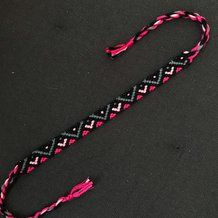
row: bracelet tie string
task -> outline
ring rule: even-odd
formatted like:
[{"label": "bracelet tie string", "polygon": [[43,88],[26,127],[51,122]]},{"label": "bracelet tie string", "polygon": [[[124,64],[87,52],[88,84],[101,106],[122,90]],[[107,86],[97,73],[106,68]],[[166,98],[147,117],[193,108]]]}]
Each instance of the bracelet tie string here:
[{"label": "bracelet tie string", "polygon": [[[104,125],[108,121],[113,119],[122,112],[128,109],[135,103],[142,99],[143,97],[152,92],[158,87],[166,83],[167,82],[178,73],[190,65],[200,52],[205,46],[209,39],[210,28],[205,18],[200,15],[199,14],[185,11],[177,11],[157,17],[152,23],[143,28],[126,42],[117,45],[113,47],[109,47],[105,48],[105,52],[111,57],[114,58],[131,47],[149,33],[157,28],[164,23],[173,20],[181,18],[188,19],[193,21],[200,25],[201,32],[201,36],[199,41],[192,49],[184,51],[170,61],[163,67],[154,73],[148,76],[142,81],[137,84],[105,106],[101,108],[81,121],[77,123],[47,143],[42,145],[25,158],[17,163],[13,169],[10,172],[7,178],[1,187],[0,198],[0,213],[7,218],[14,218],[18,217],[8,210],[5,200],[9,190],[18,178],[23,175],[31,173],[38,166],[44,163],[49,159],[58,154],[70,146],[75,144],[80,139],[86,136],[94,130]],[[75,185],[67,195],[60,197],[53,203],[52,203],[29,216],[25,216],[28,218],[37,218],[51,211],[60,205],[79,197],[94,187],[92,179],[88,179],[79,184]]]}]

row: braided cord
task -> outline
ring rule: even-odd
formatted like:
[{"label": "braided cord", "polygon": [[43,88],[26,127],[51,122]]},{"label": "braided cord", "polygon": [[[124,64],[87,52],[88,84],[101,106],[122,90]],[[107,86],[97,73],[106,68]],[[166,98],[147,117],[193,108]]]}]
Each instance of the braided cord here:
[{"label": "braided cord", "polygon": [[[156,29],[165,22],[180,18],[188,19],[200,24],[201,30],[201,37],[199,42],[190,50],[186,50],[170,61],[163,67],[154,73],[148,76],[142,81],[134,86],[111,102],[94,113],[90,115],[47,143],[41,146],[24,159],[18,162],[14,168],[9,174],[1,188],[0,199],[0,211],[3,216],[7,218],[15,218],[16,216],[6,208],[5,199],[8,193],[8,190],[19,176],[30,173],[38,166],[57,154],[58,154],[71,145],[75,144],[78,140],[86,136],[91,132],[101,126],[108,121],[116,117],[120,113],[128,109],[131,105],[140,100],[146,95],[154,91],[156,88],[170,80],[176,74],[191,64],[205,45],[209,39],[210,28],[205,18],[198,14],[185,11],[175,11],[175,12],[157,17],[156,20],[149,25],[143,28],[125,43],[117,45],[113,47],[106,47],[105,52],[111,57],[115,57],[131,47],[151,31]],[[86,179],[85,181],[73,187],[71,191],[65,196],[58,198],[56,201],[36,212],[27,218],[37,218],[52,210],[61,204],[79,197],[89,190],[93,188],[93,181]]]}]

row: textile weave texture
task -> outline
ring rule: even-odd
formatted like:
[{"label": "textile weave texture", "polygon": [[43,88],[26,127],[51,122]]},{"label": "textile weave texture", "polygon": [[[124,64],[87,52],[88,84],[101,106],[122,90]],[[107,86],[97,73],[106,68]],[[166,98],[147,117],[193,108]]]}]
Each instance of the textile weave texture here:
[{"label": "textile weave texture", "polygon": [[[0,210],[2,215],[8,218],[17,217],[13,213],[8,211],[5,201],[9,189],[19,177],[25,174],[30,174],[38,166],[44,163],[52,157],[60,153],[67,148],[75,144],[80,139],[87,136],[94,130],[102,126],[107,122],[117,117],[122,112],[129,109],[133,104],[143,99],[147,95],[156,90],[160,86],[168,82],[172,78],[190,65],[204,47],[209,39],[209,33],[210,29],[205,18],[200,15],[199,14],[185,11],[177,11],[157,17],[155,21],[144,27],[126,42],[115,46],[106,48],[105,51],[111,58],[114,58],[131,47],[149,33],[157,28],[164,23],[176,19],[183,18],[191,20],[200,25],[201,29],[201,36],[200,40],[192,49],[183,51],[177,56],[169,61],[166,65],[162,67],[154,73],[149,75],[145,79],[138,83],[106,105],[77,123],[51,140],[47,143],[40,146],[25,158],[17,163],[2,186],[0,198]],[[73,187],[73,188],[68,195],[58,198],[59,199],[40,210],[27,217],[32,217],[36,218],[56,208],[57,206],[80,196],[84,193],[93,188],[93,181],[88,178],[83,182]]]}]

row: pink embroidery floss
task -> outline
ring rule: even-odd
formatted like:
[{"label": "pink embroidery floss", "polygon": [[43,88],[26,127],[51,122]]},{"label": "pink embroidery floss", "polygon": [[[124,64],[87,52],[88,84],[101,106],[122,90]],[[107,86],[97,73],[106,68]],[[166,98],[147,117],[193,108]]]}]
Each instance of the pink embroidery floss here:
[{"label": "pink embroidery floss", "polygon": [[[94,130],[101,126],[108,121],[116,117],[120,113],[130,108],[130,106],[143,98],[143,97],[152,92],[161,85],[166,83],[179,72],[190,65],[200,52],[205,46],[209,39],[210,28],[205,18],[198,14],[185,11],[177,11],[157,17],[155,21],[142,29],[125,43],[116,45],[117,46],[105,48],[105,52],[111,57],[115,57],[131,47],[145,36],[151,31],[156,29],[165,22],[180,18],[183,18],[191,20],[199,24],[201,28],[201,36],[200,40],[192,49],[184,51],[170,61],[163,67],[154,73],[148,76],[142,81],[137,84],[111,102],[94,113],[90,115],[47,143],[42,145],[31,153],[31,154],[24,159],[18,162],[8,176],[1,188],[0,199],[0,211],[3,216],[9,218],[14,218],[17,216],[10,212],[7,208],[5,201],[9,189],[20,176],[31,173],[38,166],[57,154],[61,153],[65,149],[87,135]],[[83,182],[73,187],[71,191],[65,196],[60,197],[56,201],[27,217],[30,218],[37,218],[52,210],[58,206],[73,199],[78,198],[89,190],[93,188],[93,182],[88,178]]]}]

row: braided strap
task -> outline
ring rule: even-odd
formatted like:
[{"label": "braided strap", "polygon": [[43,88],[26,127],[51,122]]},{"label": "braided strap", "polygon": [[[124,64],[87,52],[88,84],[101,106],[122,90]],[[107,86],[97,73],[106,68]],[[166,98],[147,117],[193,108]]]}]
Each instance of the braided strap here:
[{"label": "braided strap", "polygon": [[[74,125],[47,143],[41,146],[24,159],[18,162],[14,168],[10,173],[2,186],[0,196],[0,211],[2,215],[8,218],[15,218],[16,216],[9,212],[5,204],[5,199],[9,189],[17,178],[22,175],[31,173],[38,166],[57,154],[61,153],[65,149],[71,145],[75,144],[80,139],[86,136],[94,130],[106,123],[108,121],[114,119],[117,115],[126,110],[132,105],[142,99],[146,95],[154,91],[158,87],[171,79],[175,75],[191,64],[205,45],[209,39],[209,33],[210,29],[205,18],[198,14],[184,11],[175,11],[175,12],[160,16],[148,26],[144,27],[135,35],[125,43],[106,48],[105,51],[110,57],[115,57],[132,46],[150,32],[158,27],[165,22],[180,18],[188,19],[200,24],[201,30],[201,37],[199,42],[190,50],[186,50],[170,61],[163,67],[154,73],[148,76],[143,80],[115,99],[113,101]],[[59,198],[53,203],[36,212],[28,218],[36,218],[52,210],[61,204],[79,197],[89,190],[93,188],[93,183],[89,178],[83,182],[77,185],[65,196]]]}]

